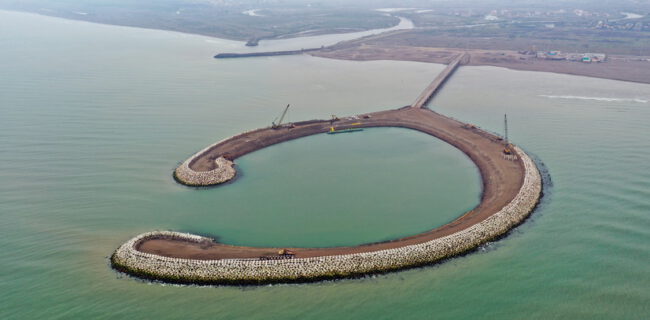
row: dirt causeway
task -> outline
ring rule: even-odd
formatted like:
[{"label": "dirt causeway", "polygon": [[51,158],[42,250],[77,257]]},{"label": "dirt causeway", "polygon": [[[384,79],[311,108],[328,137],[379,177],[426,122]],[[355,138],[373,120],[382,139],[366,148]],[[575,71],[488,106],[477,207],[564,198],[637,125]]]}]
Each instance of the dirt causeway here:
[{"label": "dirt causeway", "polygon": [[[319,248],[288,248],[296,253],[295,258],[326,256],[375,251],[422,243],[457,232],[480,222],[498,212],[516,196],[523,182],[525,172],[521,160],[506,160],[503,156],[503,141],[498,137],[473,126],[460,122],[427,109],[406,107],[401,109],[384,111],[344,118],[337,121],[319,120],[294,123],[295,127],[268,128],[251,131],[228,139],[203,152],[190,164],[190,168],[196,171],[207,171],[215,168],[214,160],[222,156],[232,160],[259,149],[293,139],[329,131],[331,126],[340,129],[356,127],[403,127],[423,132],[447,142],[467,154],[479,169],[483,186],[481,202],[477,207],[465,213],[453,222],[427,232],[387,242],[345,247]],[[198,243],[174,239],[155,238],[143,240],[136,245],[136,249],[143,252],[169,257],[205,260],[235,258],[254,258],[277,255],[280,248],[269,248],[234,246],[213,242]]]}]

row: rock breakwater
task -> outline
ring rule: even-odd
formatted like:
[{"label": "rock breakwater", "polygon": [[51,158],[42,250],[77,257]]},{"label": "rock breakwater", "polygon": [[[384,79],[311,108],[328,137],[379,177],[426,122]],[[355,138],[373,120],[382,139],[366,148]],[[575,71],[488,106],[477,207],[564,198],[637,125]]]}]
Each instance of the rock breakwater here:
[{"label": "rock breakwater", "polygon": [[234,178],[236,174],[233,162],[224,158],[223,156],[219,157],[214,161],[216,168],[208,171],[196,171],[191,169],[189,165],[198,154],[192,157],[179,166],[174,172],[174,176],[176,179],[184,184],[191,186],[201,186],[221,184]]},{"label": "rock breakwater", "polygon": [[542,189],[542,182],[540,174],[533,161],[520,148],[514,147],[524,167],[523,181],[519,190],[514,198],[497,212],[483,220],[466,228],[448,235],[424,242],[385,250],[326,256],[277,260],[241,259],[222,259],[208,260],[173,258],[140,251],[137,246],[145,240],[167,238],[196,243],[211,242],[212,239],[190,234],[166,231],[151,232],[139,235],[120,246],[111,257],[112,265],[120,270],[142,277],[177,283],[204,284],[257,284],[283,282],[303,282],[355,276],[370,273],[383,272],[427,264],[463,253],[500,236],[525,220],[538,203]]}]

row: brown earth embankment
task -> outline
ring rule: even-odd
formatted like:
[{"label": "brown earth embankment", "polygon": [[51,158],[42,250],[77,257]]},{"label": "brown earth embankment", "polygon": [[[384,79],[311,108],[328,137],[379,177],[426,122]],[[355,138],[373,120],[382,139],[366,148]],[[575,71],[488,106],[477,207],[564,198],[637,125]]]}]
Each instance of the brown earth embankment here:
[{"label": "brown earth embankment", "polygon": [[[114,267],[131,274],[147,278],[177,283],[208,284],[255,284],[279,282],[303,282],[354,276],[370,273],[382,272],[432,263],[470,250],[507,232],[526,218],[538,203],[542,188],[540,175],[533,161],[517,146],[513,151],[519,156],[516,161],[506,160],[501,156],[499,148],[495,162],[507,161],[519,169],[512,172],[508,166],[482,161],[480,157],[493,155],[491,149],[483,150],[480,143],[473,148],[488,152],[482,155],[480,151],[470,151],[470,157],[478,155],[477,163],[484,178],[496,178],[496,180],[484,180],[483,200],[479,206],[450,224],[423,234],[386,243],[342,248],[316,249],[302,249],[291,259],[268,260],[260,258],[257,254],[273,255],[275,251],[269,248],[264,251],[256,251],[262,248],[233,247],[214,243],[211,239],[195,235],[163,231],[142,234],[130,240],[119,248],[111,258]],[[498,145],[499,140],[492,135],[468,125],[460,124],[448,118],[444,121],[452,127],[442,128],[440,137],[444,140],[449,138],[447,129],[467,130],[481,137],[475,139],[492,141]],[[419,128],[416,122],[405,121],[399,125],[426,132],[433,128],[427,127]],[[426,110],[410,109],[409,115],[401,114],[400,119],[405,120]],[[492,212],[495,208],[484,204],[504,199],[506,204]],[[499,183],[510,173],[522,180],[510,180],[511,185]],[[471,145],[471,141],[453,139],[455,145]],[[159,248],[154,251],[144,248],[149,244]],[[509,191],[513,185],[517,185],[514,197]],[[181,252],[174,252],[174,246],[181,244]]]},{"label": "brown earth embankment", "polygon": [[[313,121],[302,124],[297,123],[295,127],[274,129],[270,128],[256,130],[230,138],[204,150],[195,156],[189,167],[198,172],[214,170],[214,160],[226,155],[230,159],[234,159],[245,154],[274,144],[308,135],[327,132],[332,125],[339,129],[354,127],[401,127],[413,129],[429,134],[453,145],[469,156],[479,169],[483,184],[482,200],[480,204],[451,223],[427,232],[393,241],[348,247],[322,248],[287,248],[295,252],[295,258],[308,258],[373,252],[420,244],[436,239],[452,235],[482,222],[501,210],[516,198],[524,182],[525,166],[521,159],[513,161],[505,159],[502,155],[503,144],[499,137],[474,127],[425,109],[404,108],[342,119],[331,123],[327,121]],[[135,243],[135,248],[141,252],[158,256],[172,258],[204,260],[237,259],[257,259],[262,256],[276,255],[279,248],[268,248],[233,246],[207,241],[199,243],[180,238],[160,237],[149,237]]]},{"label": "brown earth embankment", "polygon": [[447,64],[460,53],[467,52],[471,56],[470,61],[465,65],[484,66],[496,66],[515,70],[547,72],[642,83],[650,83],[650,57],[618,56],[610,56],[606,62],[600,63],[585,63],[573,61],[554,61],[537,59],[534,55],[521,54],[516,51],[502,50],[491,50],[425,47],[403,46],[384,44],[359,44],[338,47],[311,53],[311,55],[326,58],[363,61],[376,60],[390,60],[423,62]]}]

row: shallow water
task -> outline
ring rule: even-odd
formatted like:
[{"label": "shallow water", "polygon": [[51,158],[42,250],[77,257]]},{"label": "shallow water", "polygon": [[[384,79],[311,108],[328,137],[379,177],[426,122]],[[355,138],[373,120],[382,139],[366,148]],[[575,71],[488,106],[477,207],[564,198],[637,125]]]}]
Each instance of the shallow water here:
[{"label": "shallow water", "polygon": [[402,62],[347,62],[300,56],[221,61],[209,58],[228,41],[176,33],[89,24],[23,14],[0,12],[0,173],[0,247],[0,319],[117,319],[182,318],[263,319],[274,318],[345,319],[500,318],[639,319],[649,315],[650,216],[650,139],[650,85],[483,67],[461,68],[431,105],[435,110],[493,131],[502,131],[503,113],[508,113],[511,139],[546,163],[553,181],[538,212],[509,236],[470,254],[439,265],[368,278],[303,285],[283,285],[245,288],[173,286],[138,281],[111,271],[107,258],[117,246],[134,235],[159,228],[215,234],[230,243],[253,245],[270,243],[324,246],[375,241],[418,232],[446,222],[476,203],[479,190],[476,168],[459,152],[423,134],[400,129],[374,129],[347,135],[321,135],[286,143],[248,155],[237,162],[243,174],[234,183],[218,188],[197,190],[177,185],[171,178],[172,169],[191,154],[217,140],[244,130],[268,125],[288,102],[292,104],[291,121],[375,111],[409,104],[443,66]]},{"label": "shallow water", "polygon": [[272,40],[263,40],[259,42],[258,46],[252,47],[238,48],[235,52],[262,51],[295,50],[311,48],[317,48],[323,46],[329,46],[340,42],[391,31],[407,29],[411,29],[415,27],[412,21],[403,17],[399,17],[399,23],[392,27],[355,32],[342,33],[338,34],[328,34],[295,38]]}]

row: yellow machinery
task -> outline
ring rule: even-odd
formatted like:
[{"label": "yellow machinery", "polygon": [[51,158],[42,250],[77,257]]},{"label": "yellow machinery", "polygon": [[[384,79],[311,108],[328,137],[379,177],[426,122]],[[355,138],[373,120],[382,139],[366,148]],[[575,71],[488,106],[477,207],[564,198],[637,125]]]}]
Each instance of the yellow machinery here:
[{"label": "yellow machinery", "polygon": [[295,255],[295,252],[286,249],[282,249],[278,251],[278,254],[282,256],[291,256]]}]

